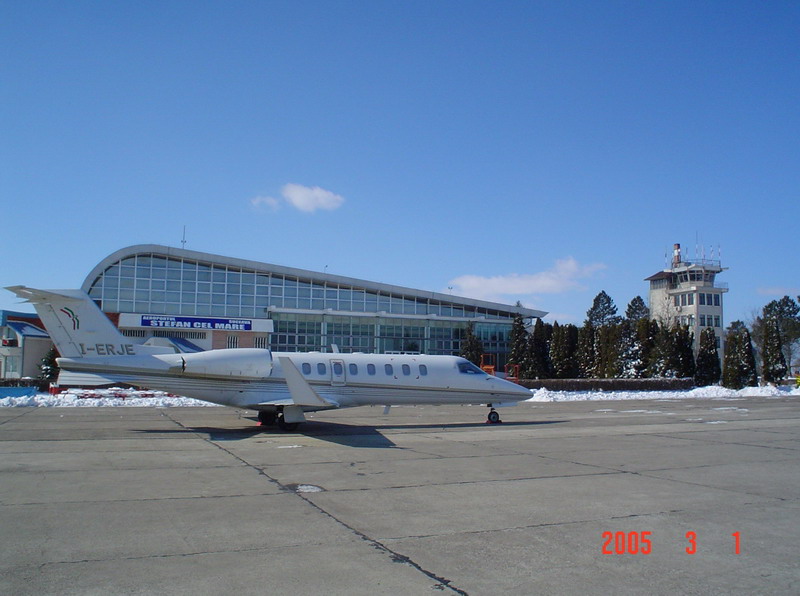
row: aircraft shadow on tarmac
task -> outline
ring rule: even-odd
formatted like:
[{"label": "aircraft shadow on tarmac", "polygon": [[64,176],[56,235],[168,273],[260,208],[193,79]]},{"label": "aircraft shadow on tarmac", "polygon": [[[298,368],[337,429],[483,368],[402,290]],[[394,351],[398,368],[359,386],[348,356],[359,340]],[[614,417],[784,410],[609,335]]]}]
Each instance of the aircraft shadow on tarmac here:
[{"label": "aircraft shadow on tarmac", "polygon": [[254,438],[275,436],[282,437],[297,435],[313,437],[321,440],[346,446],[376,448],[392,448],[396,447],[395,443],[388,439],[375,428],[324,422],[310,421],[303,423],[303,429],[291,433],[287,433],[276,426],[260,426],[254,425],[236,428],[202,427],[187,426],[179,429],[161,430],[142,429],[137,431],[145,434],[162,435],[207,434],[209,440],[215,442],[238,441]]},{"label": "aircraft shadow on tarmac", "polygon": [[499,432],[504,427],[525,427],[564,423],[568,420],[538,421],[515,421],[494,425],[489,425],[483,422],[457,423],[386,424],[372,426],[365,426],[335,422],[312,420],[305,422],[295,433],[287,433],[276,426],[257,426],[254,419],[254,425],[239,428],[187,427],[171,430],[144,430],[138,431],[149,434],[177,434],[196,433],[207,434],[210,441],[237,441],[260,436],[288,436],[298,434],[345,446],[365,448],[397,448],[396,444],[381,432],[393,430],[446,430],[495,427]]}]

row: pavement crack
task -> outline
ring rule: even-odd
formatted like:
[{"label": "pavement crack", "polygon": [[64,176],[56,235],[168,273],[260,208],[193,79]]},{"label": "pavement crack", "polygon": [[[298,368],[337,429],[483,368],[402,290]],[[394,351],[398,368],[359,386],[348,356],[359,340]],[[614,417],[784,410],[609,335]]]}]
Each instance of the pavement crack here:
[{"label": "pavement crack", "polygon": [[[399,490],[420,488],[428,486],[444,487],[457,486],[471,486],[484,484],[521,482],[530,481],[566,478],[601,476],[611,475],[629,472],[619,470],[600,468],[600,471],[582,474],[559,474],[539,476],[528,476],[512,478],[501,478],[486,480],[474,480],[439,482],[432,482],[416,484],[381,486],[379,490]],[[353,488],[326,488],[326,492],[335,492],[339,493],[354,492],[360,492],[376,490],[375,487],[364,486]]]},{"label": "pavement crack", "polygon": [[390,541],[398,541],[412,539],[420,539],[439,538],[448,536],[459,535],[469,536],[470,535],[480,535],[536,529],[552,527],[562,527],[592,523],[626,520],[684,513],[684,509],[676,509],[672,510],[640,513],[598,518],[551,522],[528,524],[516,526],[446,533],[437,533],[418,535],[414,535],[394,536],[386,539]]},{"label": "pavement crack", "polygon": [[67,560],[48,561],[38,565],[37,569],[43,569],[49,566],[64,565],[75,565],[96,563],[130,561],[166,559],[190,557],[209,555],[234,554],[245,553],[260,553],[286,549],[303,548],[310,546],[326,546],[322,543],[301,543],[296,544],[286,544],[278,546],[257,546],[235,549],[211,550],[204,550],[144,555],[137,555],[117,557],[90,558]]},{"label": "pavement crack", "polygon": [[303,494],[297,493],[298,496],[322,514],[348,530],[380,552],[388,555],[393,562],[404,564],[409,566],[415,569],[419,572],[437,583],[435,587],[442,590],[448,590],[464,596],[468,596],[467,592],[453,585],[452,581],[440,576],[425,568],[411,558],[392,549],[381,541],[371,537],[350,525],[329,512],[308,498]]},{"label": "pavement crack", "polygon": [[0,426],[16,420],[29,414],[36,409],[30,409],[30,410],[23,408],[24,411],[19,414],[20,415],[7,417],[0,421]]},{"label": "pavement crack", "polygon": [[[268,475],[264,469],[250,463],[235,453],[211,439],[198,433],[198,436],[252,469],[276,486],[283,492],[294,494],[310,506],[380,552],[388,556],[392,562],[408,565],[423,575],[436,582],[435,588],[448,591],[465,596],[469,596],[467,592],[453,585],[451,580],[438,575],[422,566],[411,558],[392,549],[381,542],[365,534],[329,512],[302,493],[295,490]],[[177,425],[190,431],[190,429],[167,414],[165,416]]]}]

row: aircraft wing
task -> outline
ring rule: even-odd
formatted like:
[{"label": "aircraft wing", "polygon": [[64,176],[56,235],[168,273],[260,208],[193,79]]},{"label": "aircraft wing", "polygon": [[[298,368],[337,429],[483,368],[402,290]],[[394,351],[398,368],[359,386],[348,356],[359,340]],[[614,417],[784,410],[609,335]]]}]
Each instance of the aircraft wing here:
[{"label": "aircraft wing", "polygon": [[302,375],[290,358],[286,357],[279,357],[278,359],[282,368],[292,400],[294,405],[318,408],[338,408],[339,404],[322,397],[315,391]]}]

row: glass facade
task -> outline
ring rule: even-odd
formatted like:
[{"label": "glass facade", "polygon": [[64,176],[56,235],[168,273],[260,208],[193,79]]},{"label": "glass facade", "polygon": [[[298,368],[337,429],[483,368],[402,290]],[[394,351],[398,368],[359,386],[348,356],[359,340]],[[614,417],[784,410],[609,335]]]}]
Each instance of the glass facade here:
[{"label": "glass facade", "polygon": [[181,256],[142,252],[126,256],[110,263],[84,284],[90,296],[108,313],[122,313],[261,318],[274,320],[274,331],[269,338],[269,348],[278,351],[306,351],[325,350],[335,343],[342,352],[418,352],[432,354],[457,354],[468,321],[472,320],[486,350],[499,356],[508,351],[508,337],[515,308],[506,310],[462,304],[456,299],[429,298],[390,291],[377,290],[315,277],[310,271],[306,277],[270,271],[265,264],[263,270],[220,262]]}]

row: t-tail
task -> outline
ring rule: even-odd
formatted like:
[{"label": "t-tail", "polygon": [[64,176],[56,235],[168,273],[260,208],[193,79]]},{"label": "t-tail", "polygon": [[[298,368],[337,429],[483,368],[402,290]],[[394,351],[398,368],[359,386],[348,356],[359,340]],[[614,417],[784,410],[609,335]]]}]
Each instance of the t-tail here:
[{"label": "t-tail", "polygon": [[133,355],[140,353],[153,351],[149,347],[133,344],[129,339],[124,337],[86,293],[80,290],[42,290],[19,286],[12,286],[7,289],[32,304],[48,332],[60,355],[67,358],[78,358],[98,356]]}]

